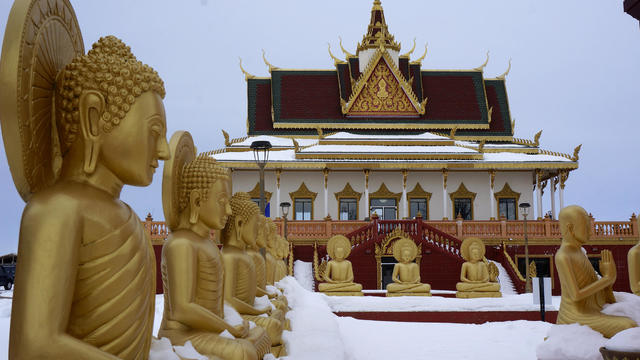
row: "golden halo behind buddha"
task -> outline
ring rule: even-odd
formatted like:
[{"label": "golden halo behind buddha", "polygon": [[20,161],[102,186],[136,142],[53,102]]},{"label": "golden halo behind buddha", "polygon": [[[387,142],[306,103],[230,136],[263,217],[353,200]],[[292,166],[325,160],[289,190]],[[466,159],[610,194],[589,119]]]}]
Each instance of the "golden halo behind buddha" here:
[{"label": "golden halo behind buddha", "polygon": [[7,158],[16,188],[24,201],[28,201],[33,194],[50,186],[56,181],[62,164],[54,113],[52,105],[59,72],[76,57],[84,54],[83,40],[75,13],[68,0],[34,0],[30,1],[15,1],[10,13],[5,32],[0,63],[0,120]]},{"label": "golden halo behind buddha", "polygon": [[399,262],[403,262],[402,257],[402,250],[406,248],[410,248],[410,262],[414,260],[417,256],[418,249],[414,241],[408,238],[402,238],[394,242],[393,249],[393,255],[395,259]]},{"label": "golden halo behind buddha", "polygon": [[331,258],[331,259],[335,259],[335,249],[340,245],[345,251],[344,255],[344,259],[348,258],[351,251],[351,242],[345,236],[341,235],[335,235],[328,240],[327,247],[327,252]]},{"label": "golden halo behind buddha", "polygon": [[480,249],[480,257],[484,259],[485,253],[485,247],[484,243],[480,238],[474,237],[469,237],[464,239],[460,249],[461,255],[466,261],[470,261],[470,252],[469,250],[472,245],[477,245]]},{"label": "golden halo behind buddha", "polygon": [[169,145],[171,156],[170,160],[165,160],[164,164],[162,188],[162,199],[165,219],[169,229],[174,230],[179,225],[180,217],[180,197],[182,172],[186,164],[194,160],[196,156],[196,151],[193,140],[189,132],[185,131],[176,131],[171,137]]}]

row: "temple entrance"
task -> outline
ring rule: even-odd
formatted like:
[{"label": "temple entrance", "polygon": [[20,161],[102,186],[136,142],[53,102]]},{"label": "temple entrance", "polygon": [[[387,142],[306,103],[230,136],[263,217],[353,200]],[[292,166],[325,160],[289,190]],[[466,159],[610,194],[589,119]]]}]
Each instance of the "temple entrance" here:
[{"label": "temple entrance", "polygon": [[376,213],[380,220],[396,220],[397,214],[397,206],[396,199],[392,198],[374,198],[370,200],[370,213]]},{"label": "temple entrance", "polygon": [[381,285],[381,289],[386,289],[386,285],[393,282],[392,277],[393,270],[394,266],[398,261],[392,256],[385,256],[381,258]]}]

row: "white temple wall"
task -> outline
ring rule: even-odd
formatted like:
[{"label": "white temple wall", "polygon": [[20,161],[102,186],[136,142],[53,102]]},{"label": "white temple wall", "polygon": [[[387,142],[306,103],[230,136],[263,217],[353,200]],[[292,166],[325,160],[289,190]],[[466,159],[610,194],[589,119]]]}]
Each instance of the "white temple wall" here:
[{"label": "white temple wall", "polygon": [[[529,219],[532,219],[534,203],[533,182],[534,171],[500,171],[496,173],[494,190],[496,193],[501,191],[506,183],[508,182],[513,191],[520,193],[518,204],[525,202],[529,203],[531,205]],[[518,209],[518,219],[521,219],[520,211]],[[498,218],[497,213],[491,216]]]},{"label": "white temple wall", "polygon": [[[419,182],[424,191],[431,193],[431,197],[428,204],[428,220],[441,220],[445,215],[443,214],[442,197],[442,173],[440,170],[436,171],[415,171],[411,170],[408,172],[407,183],[407,192],[411,192]],[[425,219],[427,214],[422,214]]]},{"label": "white temple wall", "polygon": [[330,171],[328,177],[328,192],[329,214],[333,220],[339,220],[339,215],[338,202],[334,194],[342,191],[348,182],[355,191],[362,194],[358,203],[358,221],[363,219],[367,216],[367,205],[365,202],[365,177],[364,172],[355,170],[356,171]]},{"label": "white temple wall", "polygon": [[491,204],[489,200],[490,184],[490,179],[488,171],[452,171],[450,170],[448,174],[447,189],[448,212],[447,217],[450,219],[455,219],[453,212],[453,204],[449,195],[457,191],[462,182],[468,190],[477,194],[473,203],[473,220],[489,220],[491,211]]},{"label": "white temple wall", "polygon": [[[317,194],[313,203],[313,215],[312,220],[321,220],[325,217],[324,210],[324,176],[322,171],[289,171],[283,170],[281,174],[280,187],[280,202],[290,202],[291,206],[288,217],[290,221],[294,219],[294,201],[290,198],[290,193],[297,191],[303,182],[310,191],[317,193]],[[275,212],[272,210],[272,218],[275,218]]]}]

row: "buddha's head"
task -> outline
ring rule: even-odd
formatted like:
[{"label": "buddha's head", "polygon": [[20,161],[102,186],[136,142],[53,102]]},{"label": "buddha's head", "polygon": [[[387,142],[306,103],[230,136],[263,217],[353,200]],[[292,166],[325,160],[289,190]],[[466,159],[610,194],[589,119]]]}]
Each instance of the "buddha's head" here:
[{"label": "buddha's head", "polygon": [[269,218],[267,218],[266,221],[267,232],[266,235],[266,246],[271,252],[275,247],[275,246],[277,239],[277,227],[275,223]]},{"label": "buddha's head", "polygon": [[482,259],[481,253],[482,251],[482,246],[477,243],[473,243],[469,248],[470,254],[470,259],[472,262],[476,262]]},{"label": "buddha's head", "polygon": [[332,260],[340,261],[345,260],[349,255],[351,251],[351,244],[349,240],[345,236],[341,235],[336,235],[329,239],[327,246],[327,251]]},{"label": "buddha's head", "polygon": [[287,240],[286,240],[282,237],[281,237],[279,242],[278,251],[278,257],[283,259],[287,257],[288,253],[288,248],[289,248]]},{"label": "buddha's head", "polygon": [[466,261],[474,263],[481,261],[485,255],[485,249],[484,242],[480,238],[474,237],[470,237],[463,240],[460,250],[462,256]]},{"label": "buddha's head", "polygon": [[564,241],[575,242],[579,245],[586,243],[589,239],[591,230],[591,226],[590,217],[586,211],[582,207],[575,205],[565,207],[561,210],[558,216],[560,226],[560,230]]},{"label": "buddha's head", "polygon": [[412,252],[410,248],[408,247],[403,247],[401,253],[401,258],[403,263],[407,263],[411,261],[412,261],[411,255],[412,257]]},{"label": "buddha's head", "polygon": [[406,264],[411,262],[417,257],[418,253],[418,249],[414,241],[409,238],[403,237],[394,242],[393,247],[393,255],[396,260],[400,263]]},{"label": "buddha's head", "polygon": [[252,201],[248,193],[244,192],[236,192],[231,198],[230,203],[232,212],[223,231],[223,244],[226,245],[233,239],[235,239],[234,246],[245,246],[254,247],[258,231],[258,227],[260,211],[257,204]]},{"label": "buddha's head", "polygon": [[256,239],[256,244],[257,248],[265,248],[266,246],[266,239],[268,235],[267,218],[263,215],[259,215],[258,223],[258,227]]},{"label": "buddha's head", "polygon": [[[80,168],[86,176],[90,176],[95,173],[106,174],[106,178],[114,177],[124,184],[143,186],[150,185],[159,159],[169,159],[169,151],[166,136],[165,112],[162,100],[165,94],[163,82],[153,69],[137,60],[128,46],[114,36],[106,36],[96,42],[87,54],[75,58],[58,74],[55,100],[57,140],[64,160],[63,170],[68,166],[70,172],[79,173]],[[68,162],[67,155],[74,153]]]},{"label": "buddha's head", "polygon": [[209,157],[201,156],[184,165],[181,173],[179,209],[184,218],[188,215],[189,223],[196,224],[200,221],[209,229],[221,230],[225,227],[228,217],[232,215],[232,209],[230,205],[231,182],[230,173],[228,169],[217,164],[215,160]]}]

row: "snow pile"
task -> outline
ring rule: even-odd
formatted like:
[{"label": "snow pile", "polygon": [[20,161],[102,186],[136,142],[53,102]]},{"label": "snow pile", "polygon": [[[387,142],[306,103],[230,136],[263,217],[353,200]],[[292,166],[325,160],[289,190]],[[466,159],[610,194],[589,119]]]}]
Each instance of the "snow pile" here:
[{"label": "snow pile", "polygon": [[584,325],[576,324],[570,324],[568,325],[553,325],[549,330],[546,341],[542,342],[536,349],[536,354],[539,360],[545,360],[580,359],[589,360],[601,360],[602,358],[598,348],[603,347],[607,339],[599,333]]},{"label": "snow pile", "polygon": [[314,282],[312,264],[311,262],[307,262],[296,260],[294,263],[294,274],[295,278],[301,286],[305,289],[309,291],[314,291]]},{"label": "snow pile", "polygon": [[283,294],[282,293],[279,289],[274,286],[270,285],[267,284],[265,290],[270,294],[275,294],[279,296]]},{"label": "snow pile", "polygon": [[231,306],[226,303],[225,302],[223,310],[225,322],[233,326],[241,325],[243,323],[243,319],[239,313]]},{"label": "snow pile", "polygon": [[512,281],[506,270],[501,263],[491,260],[488,261],[495,264],[499,270],[498,281],[500,285],[500,289],[503,295],[513,295],[517,294]]},{"label": "snow pile", "polygon": [[345,359],[345,350],[337,320],[337,316],[334,315],[324,299],[325,295],[308,291],[301,286],[293,277],[288,276],[277,283],[278,287],[283,288],[291,309],[286,316],[290,320],[292,331],[283,331],[283,340],[289,355],[287,359],[293,360],[297,359],[314,360],[334,359],[336,360]]},{"label": "snow pile", "polygon": [[265,295],[261,297],[255,297],[254,303],[254,307],[258,309],[264,309],[270,307],[273,311],[276,307],[272,304],[267,295]]},{"label": "snow pile", "polygon": [[640,352],[640,327],[636,327],[622,331],[617,334],[610,339],[605,342],[604,347],[610,350],[616,351],[627,352]]},{"label": "snow pile", "polygon": [[630,318],[640,325],[640,297],[631,293],[619,292],[614,292],[616,303],[612,304],[608,304],[604,305],[602,313],[610,315],[623,316]]},{"label": "snow pile", "polygon": [[[539,311],[539,305],[533,305],[532,294],[520,294],[518,295],[505,295],[500,298],[474,298],[470,299],[448,298],[436,296],[428,297],[380,297],[376,296],[354,297],[346,296],[342,297],[336,296],[329,296],[323,297],[333,312],[376,312],[385,311],[389,312],[396,311],[514,311]],[[545,307],[549,311],[556,311],[561,297],[553,297],[554,305]]]},{"label": "snow pile", "polygon": [[193,347],[190,341],[188,341],[182,346],[173,346],[168,338],[155,339],[155,336],[152,340],[149,356],[149,360],[182,360],[180,359],[189,360],[208,360],[206,357],[198,353]]}]

